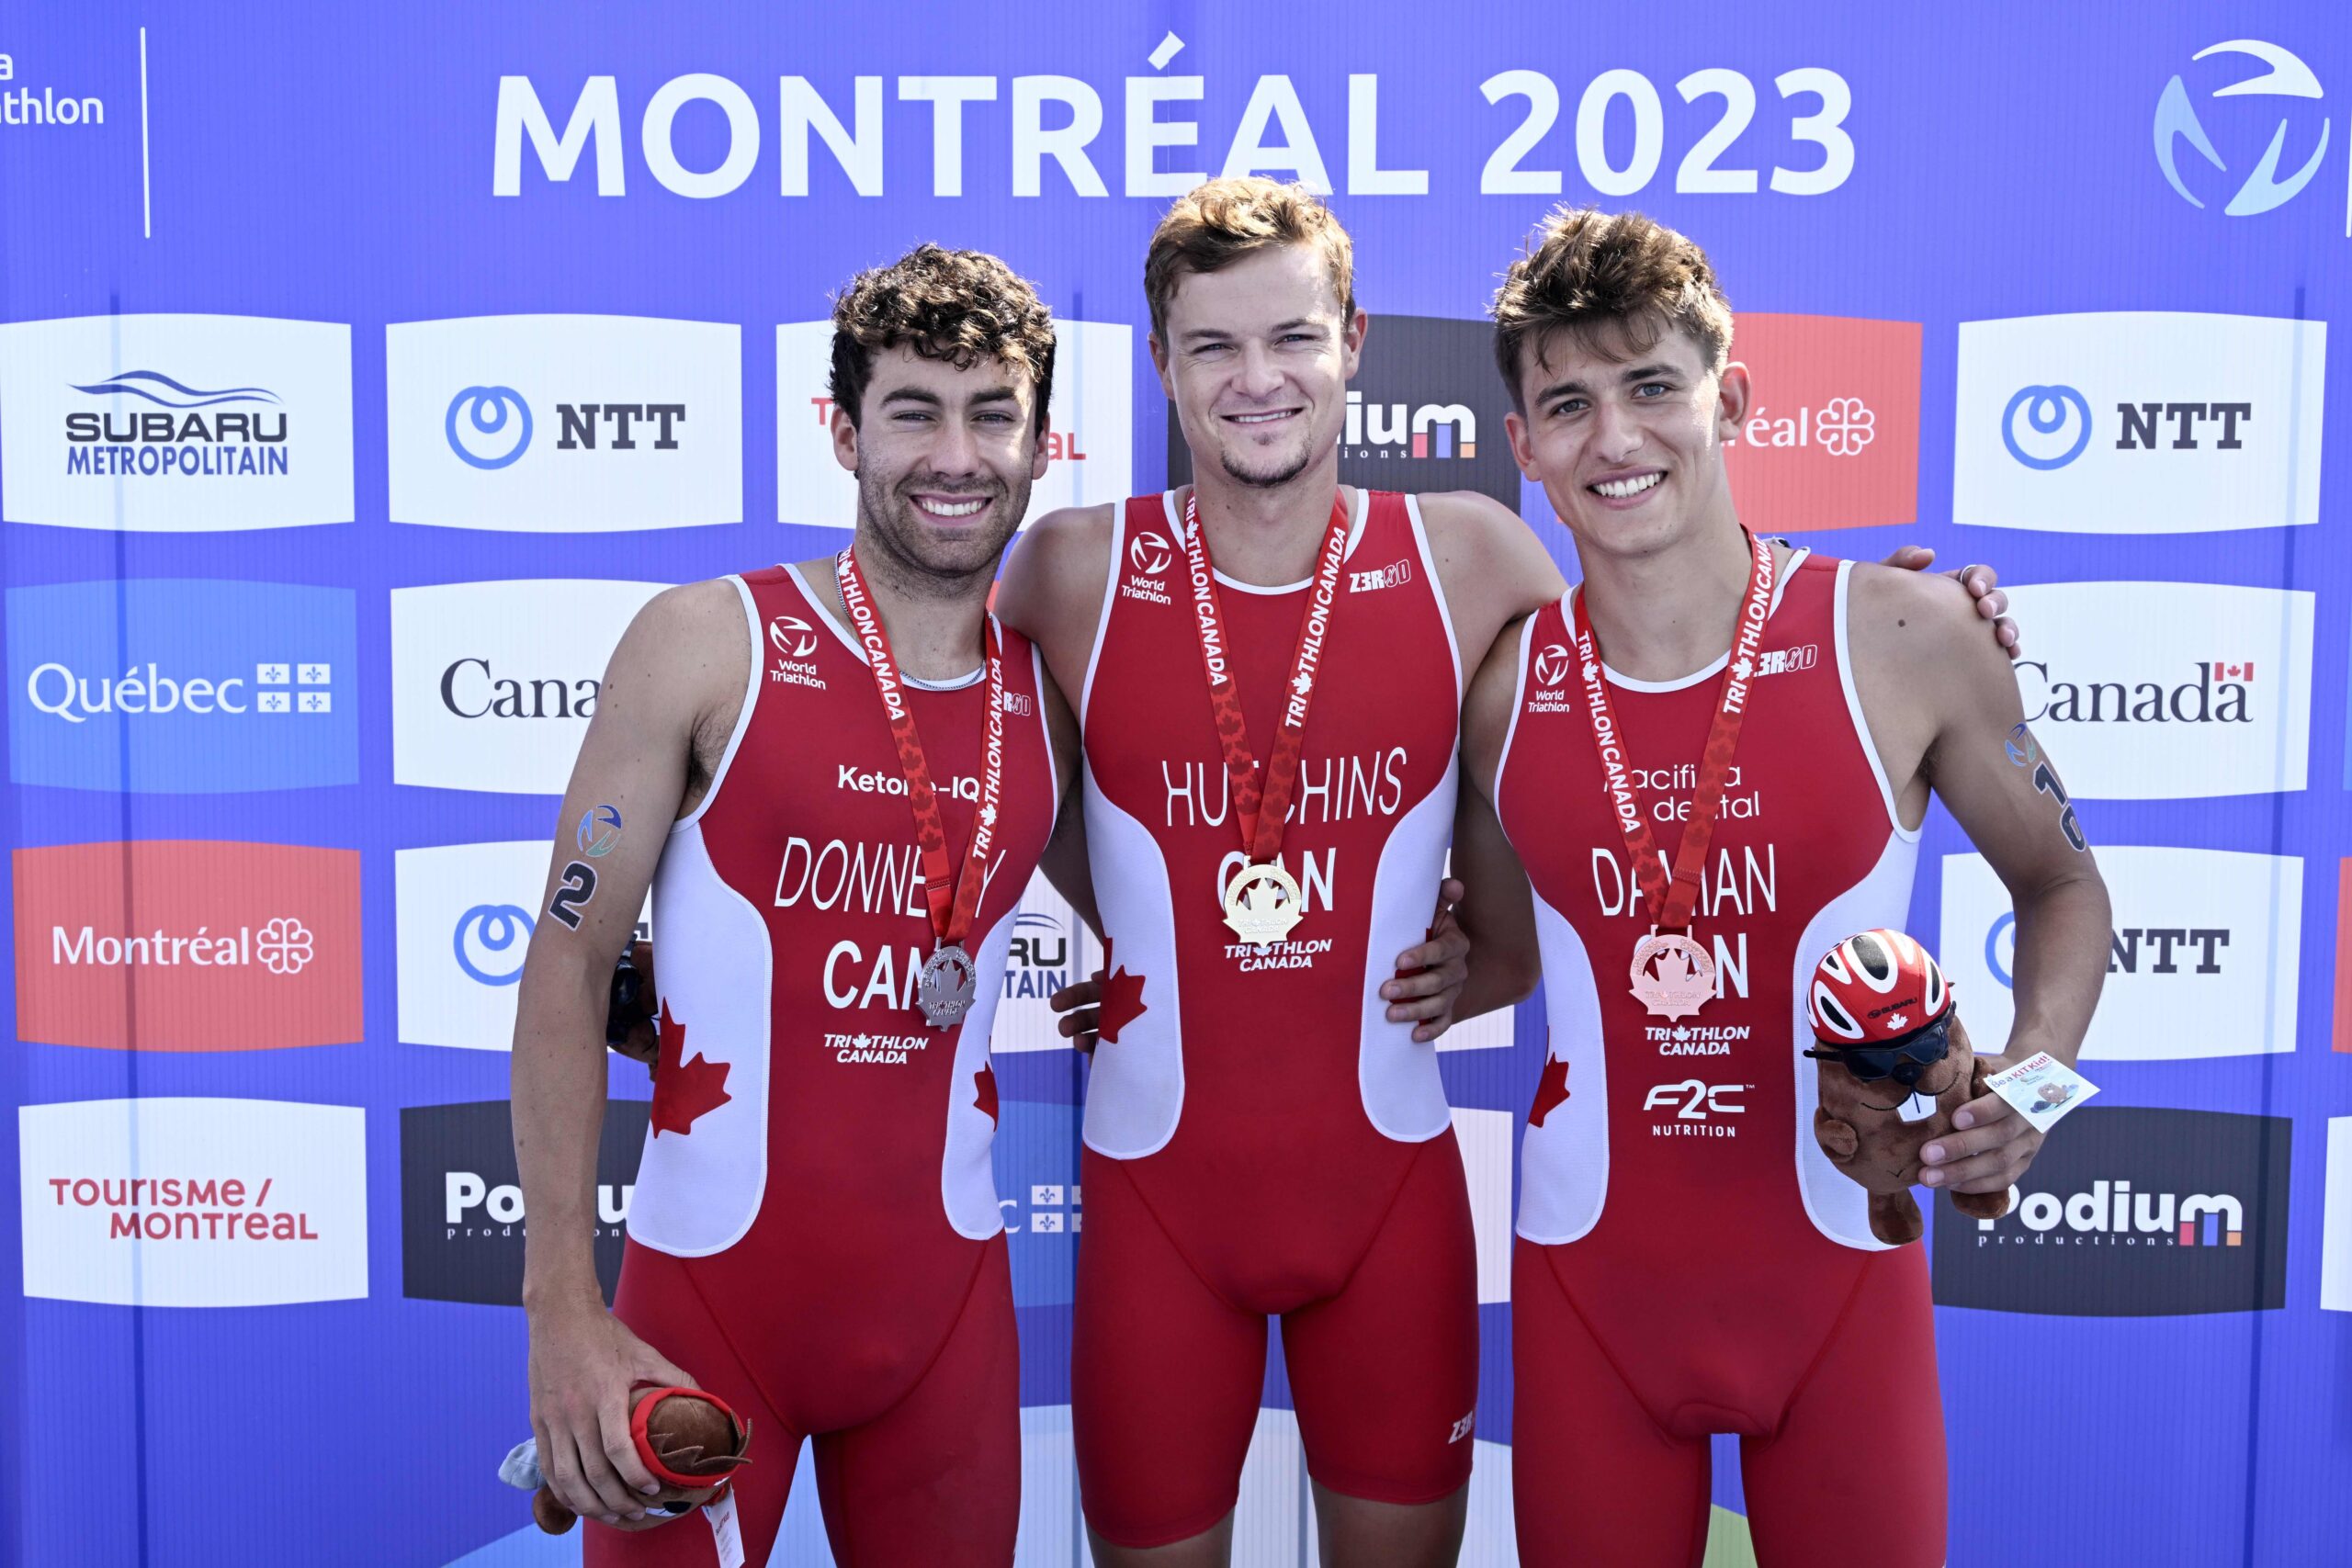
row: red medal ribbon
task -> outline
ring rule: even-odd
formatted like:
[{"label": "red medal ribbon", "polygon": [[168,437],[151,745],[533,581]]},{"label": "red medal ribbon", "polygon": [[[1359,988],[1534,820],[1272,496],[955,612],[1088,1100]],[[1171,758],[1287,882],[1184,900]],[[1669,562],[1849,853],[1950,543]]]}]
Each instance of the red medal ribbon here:
[{"label": "red medal ribbon", "polygon": [[987,714],[980,797],[971,840],[958,877],[950,866],[943,817],[917,727],[906,700],[901,675],[851,547],[837,557],[837,582],[853,626],[867,656],[899,753],[921,852],[929,915],[939,947],[960,945],[972,929],[982,894],[986,864],[999,813],[1004,754],[1003,671],[999,632],[991,615],[985,624]]},{"label": "red medal ribbon", "polygon": [[1776,570],[1771,547],[1742,528],[1753,556],[1747,588],[1690,801],[1690,811],[1669,878],[1634,789],[1623,739],[1611,706],[1583,590],[1575,595],[1574,627],[1587,707],[1602,771],[1602,782],[1628,848],[1656,931],[1675,936],[1689,932],[1703,874],[1703,864],[1737,742],[1775,583]]},{"label": "red medal ribbon", "polygon": [[1186,498],[1182,536],[1209,694],[1244,852],[1253,863],[1272,862],[1279,852],[1300,764],[1306,724],[1323,645],[1328,634],[1351,526],[1347,507],[1337,493],[1317,560],[1272,754],[1267,764],[1261,791],[1257,763],[1251,752],[1213,569],[1198,517],[1196,493]]}]

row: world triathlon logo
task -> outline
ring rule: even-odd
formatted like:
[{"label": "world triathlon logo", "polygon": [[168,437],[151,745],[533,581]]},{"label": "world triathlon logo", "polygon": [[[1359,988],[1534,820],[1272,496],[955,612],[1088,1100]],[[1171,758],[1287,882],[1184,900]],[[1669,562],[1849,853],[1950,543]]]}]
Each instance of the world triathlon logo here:
[{"label": "world triathlon logo", "polygon": [[[504,468],[517,461],[529,447],[534,432],[533,417],[527,402],[512,388],[475,386],[461,389],[449,404],[445,422],[446,439],[454,454],[471,467],[488,471]],[[461,436],[461,414],[471,437]]]},{"label": "world triathlon logo", "polygon": [[2074,387],[2060,385],[2034,385],[2022,388],[2008,400],[2002,416],[2002,440],[2012,457],[2026,468],[2044,471],[2065,468],[2083,454],[2091,437],[2091,419],[2086,399]]},{"label": "world triathlon logo", "polygon": [[[2203,209],[2208,203],[2192,190],[2181,169],[2180,147],[2183,142],[2215,170],[2230,174],[2233,164],[2222,156],[2199,117],[2183,75],[2175,73],[2162,91],[2154,113],[2153,134],[2157,164],[2173,191],[2193,207]],[[2295,197],[2314,176],[2327,151],[2332,122],[2323,117],[2311,152],[2295,171],[2282,178],[2278,173],[2290,141],[2291,116],[2281,115],[2255,166],[2240,180],[2222,210],[2229,217],[2247,217],[2273,210]],[[2268,67],[2267,72],[2216,87],[2205,96],[2214,100],[2243,96],[2322,100],[2324,91],[2313,71],[2295,54],[2278,45],[2248,38],[2214,44],[2192,57],[2199,62],[2218,54],[2245,55]],[[2254,143],[2249,138],[2236,161],[2241,167]],[[2311,133],[2305,129],[2294,136],[2299,144]]]}]

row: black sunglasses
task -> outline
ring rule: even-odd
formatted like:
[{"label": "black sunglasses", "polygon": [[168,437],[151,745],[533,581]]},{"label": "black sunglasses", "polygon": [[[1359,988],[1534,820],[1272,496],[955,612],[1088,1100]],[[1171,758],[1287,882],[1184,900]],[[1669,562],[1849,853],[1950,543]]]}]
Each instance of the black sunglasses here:
[{"label": "black sunglasses", "polygon": [[1946,1058],[1953,1014],[1948,1011],[1945,1016],[1900,1043],[1877,1046],[1847,1046],[1820,1043],[1802,1054],[1812,1059],[1841,1061],[1858,1080],[1869,1083],[1889,1078],[1906,1089],[1914,1089],[1928,1068]]}]

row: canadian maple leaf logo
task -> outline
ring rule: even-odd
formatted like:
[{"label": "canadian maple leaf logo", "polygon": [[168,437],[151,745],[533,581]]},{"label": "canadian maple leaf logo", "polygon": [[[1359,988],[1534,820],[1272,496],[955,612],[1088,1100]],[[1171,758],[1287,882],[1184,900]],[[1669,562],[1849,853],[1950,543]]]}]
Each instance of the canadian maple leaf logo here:
[{"label": "canadian maple leaf logo", "polygon": [[1571,1097],[1566,1082],[1569,1065],[1565,1059],[1547,1056],[1530,1115],[1530,1123],[1539,1127],[1544,1124],[1548,1114]]},{"label": "canadian maple leaf logo", "polygon": [[1122,1029],[1149,1009],[1142,999],[1146,977],[1112,967],[1114,942],[1106,939],[1102,970],[1097,973],[1102,993],[1099,1004],[1097,1032],[1100,1039],[1116,1044]]},{"label": "canadian maple leaf logo", "polygon": [[650,1125],[654,1137],[665,1131],[685,1135],[698,1118],[731,1100],[725,1086],[732,1064],[713,1064],[699,1053],[690,1061],[684,1059],[686,1028],[673,1018],[665,998],[658,1019],[658,1049]]},{"label": "canadian maple leaf logo", "polygon": [[975,1075],[976,1091],[975,1107],[983,1112],[995,1123],[999,1121],[999,1106],[998,1087],[990,1064],[985,1062]]}]

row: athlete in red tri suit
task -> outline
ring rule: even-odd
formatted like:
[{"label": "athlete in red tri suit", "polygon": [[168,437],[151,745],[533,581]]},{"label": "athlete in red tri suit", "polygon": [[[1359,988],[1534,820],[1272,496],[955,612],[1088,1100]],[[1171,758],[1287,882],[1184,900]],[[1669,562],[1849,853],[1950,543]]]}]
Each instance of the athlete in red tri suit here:
[{"label": "athlete in red tri suit", "polygon": [[[992,257],[926,247],[858,278],[835,306],[833,393],[836,453],[859,476],[859,521],[848,552],[664,592],[639,615],[617,647],[566,798],[548,897],[524,973],[514,1057],[514,1124],[530,1225],[526,1275],[534,1425],[544,1469],[567,1505],[590,1517],[590,1564],[734,1565],[768,1560],[802,1437],[814,1438],[819,1501],[843,1568],[1011,1563],[1020,1500],[1019,1369],[1006,1251],[989,1162],[998,1108],[987,1043],[1016,903],[1052,834],[1076,731],[1032,644],[985,613],[995,565],[1046,461],[1040,442],[1052,373],[1052,325],[1032,289]],[[650,881],[661,929],[660,1062],[615,1313],[599,1300],[586,1228],[604,1085],[604,988]],[[752,1462],[694,1517],[664,1523],[627,1432],[628,1390],[646,1380],[709,1387],[753,1424]]]},{"label": "athlete in red tri suit", "polygon": [[[1928,795],[1940,796],[2013,893],[2021,948],[2018,1020],[2007,1054],[2075,1056],[2104,976],[2109,916],[2096,865],[2004,744],[2022,716],[2014,681],[1958,590],[1933,579],[1751,540],[1734,508],[1722,455],[1750,405],[1746,367],[1728,361],[1731,317],[1697,246],[1642,218],[1564,210],[1551,218],[1497,296],[1498,354],[1512,387],[1514,453],[1576,538],[1583,584],[1504,637],[1474,682],[1465,711],[1464,922],[1482,949],[1540,943],[1551,1043],[1525,1134],[1514,1272],[1514,1472],[1519,1549],[1529,1564],[1679,1568],[1702,1562],[1709,1516],[1709,1434],[1739,1434],[1753,1541],[1764,1567],[1937,1568],[1944,1562],[1946,1475],[1930,1296],[1920,1247],[1884,1247],[1869,1232],[1865,1191],[1818,1151],[1804,987],[1820,954],[1855,931],[1904,925]],[[1989,1094],[1962,1109],[1959,1133],[1927,1149],[1929,1186],[1998,1192],[2026,1168],[2041,1135]],[[1634,946],[1654,930],[1686,932],[1713,960],[1714,984],[1681,996],[1635,967]],[[1685,832],[1704,840],[1679,922],[1663,868],[1682,856]],[[1655,843],[1639,875],[1619,802]],[[1464,1012],[1490,1002],[1475,951]]]},{"label": "athlete in red tri suit", "polygon": [[[1087,1212],[1074,1314],[1073,1415],[1082,1498],[1099,1563],[1221,1562],[1262,1384],[1268,1316],[1276,1315],[1326,1548],[1339,1562],[1451,1563],[1460,1537],[1476,1395],[1476,1272],[1470,1209],[1433,1047],[1456,978],[1390,975],[1420,960],[1453,811],[1462,654],[1481,654],[1504,622],[1560,592],[1556,570],[1515,515],[1482,495],[1374,495],[1338,484],[1336,446],[1367,320],[1353,303],[1348,236],[1310,194],[1260,178],[1211,181],[1179,199],[1155,235],[1146,270],[1154,356],[1193,454],[1193,488],[1040,519],[1010,559],[998,607],[1039,641],[1055,678],[1084,696],[1088,847],[1111,966],[1084,1119]],[[1248,844],[1209,687],[1190,547],[1195,542],[1256,777],[1271,783],[1294,694],[1310,696],[1278,853]],[[1227,890],[1253,860],[1279,863],[1296,879],[1303,918],[1271,946],[1246,942],[1226,922]]]}]

